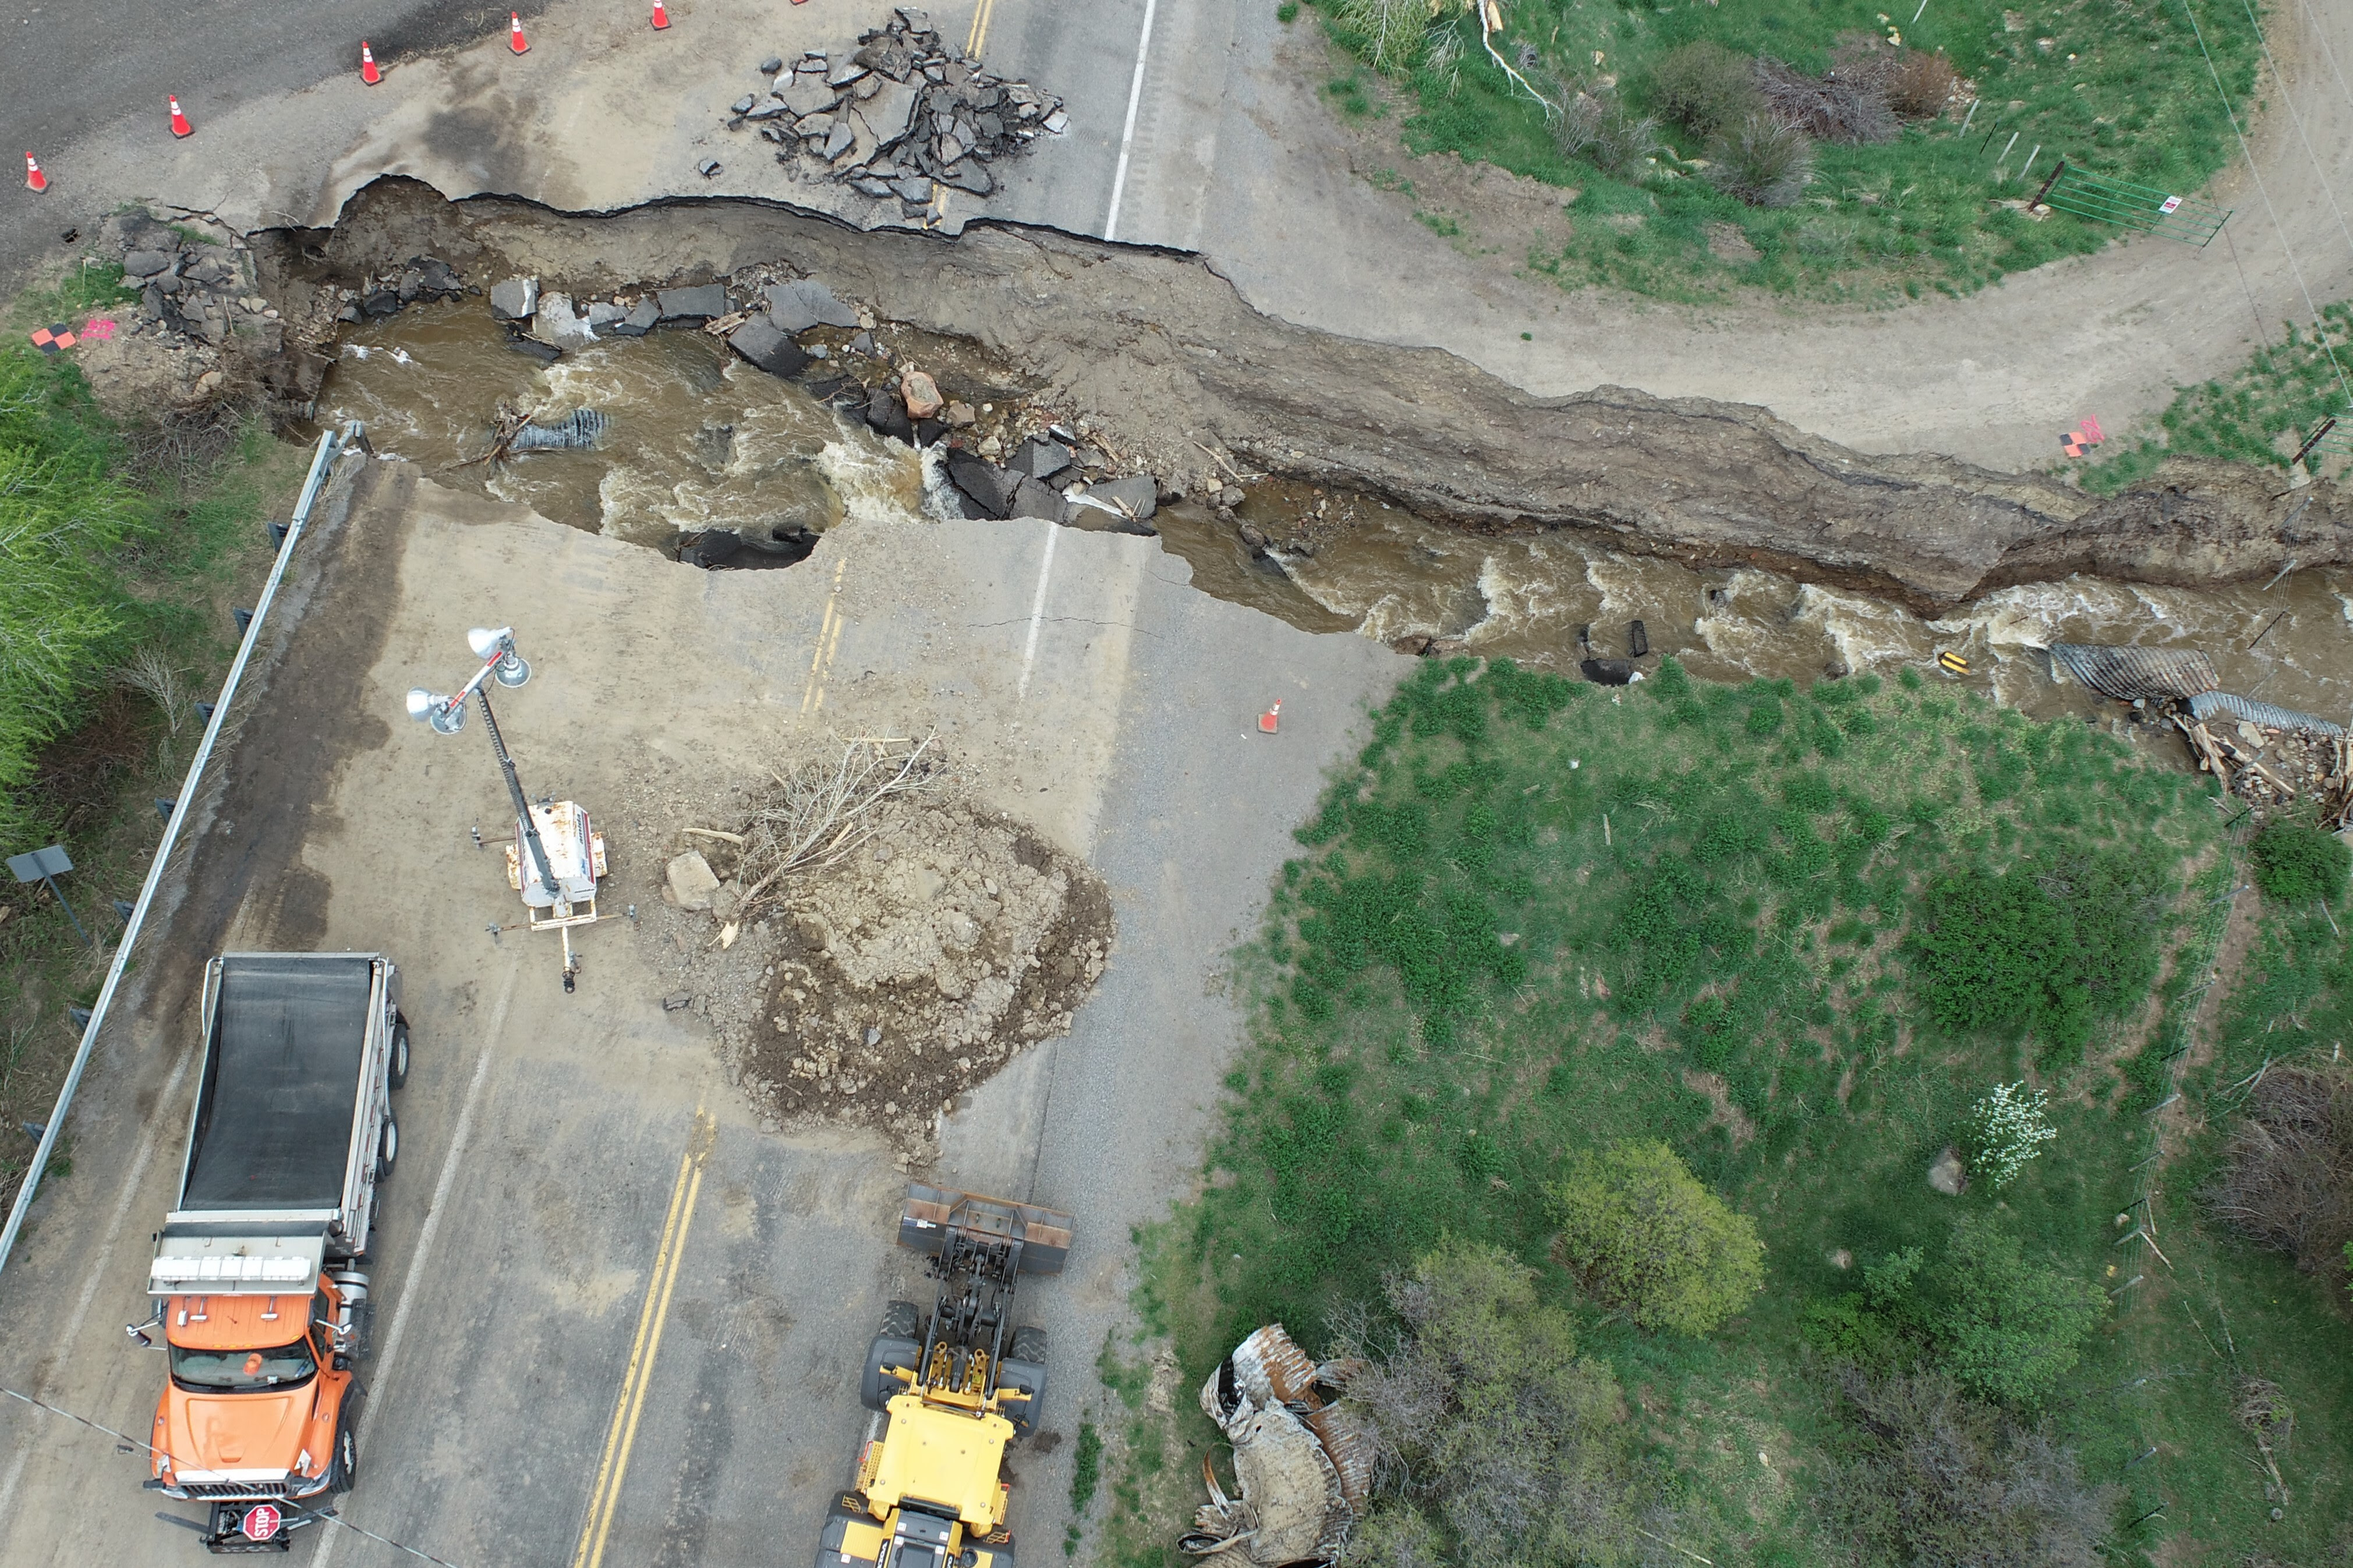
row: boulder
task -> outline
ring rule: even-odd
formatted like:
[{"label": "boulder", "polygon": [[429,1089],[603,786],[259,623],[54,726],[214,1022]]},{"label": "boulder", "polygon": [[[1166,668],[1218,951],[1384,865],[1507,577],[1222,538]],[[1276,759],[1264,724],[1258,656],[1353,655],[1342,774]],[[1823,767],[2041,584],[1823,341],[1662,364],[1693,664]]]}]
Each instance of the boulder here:
[{"label": "boulder", "polygon": [[724,285],[713,284],[659,290],[659,321],[705,320],[727,314],[728,303]]},{"label": "boulder", "polygon": [[976,412],[968,403],[958,401],[952,401],[945,406],[944,418],[949,425],[959,427],[969,426],[976,423]]},{"label": "boulder", "polygon": [[559,349],[569,350],[583,347],[596,341],[589,322],[575,313],[569,296],[552,292],[542,296],[530,329],[533,336]]},{"label": "boulder", "polygon": [[745,94],[733,102],[731,111],[737,115],[749,115],[757,101],[754,94]]},{"label": "boulder", "polygon": [[810,357],[766,319],[754,315],[727,339],[731,349],[759,368],[781,378],[797,374],[810,363]]},{"label": "boulder", "polygon": [[1005,518],[1020,478],[967,453],[954,450],[946,457],[945,471],[952,485],[990,518]]},{"label": "boulder", "polygon": [[865,414],[867,425],[880,434],[912,445],[913,436],[913,426],[905,408],[892,389],[886,385],[874,387],[870,394]]},{"label": "boulder", "polygon": [[772,78],[783,71],[784,64],[781,57],[771,56],[765,58],[759,67],[760,74]]},{"label": "boulder", "polygon": [[900,382],[900,392],[910,417],[918,421],[933,419],[942,411],[943,400],[933,377],[911,365],[902,371]]},{"label": "boulder", "polygon": [[859,326],[857,312],[840,300],[827,286],[814,279],[801,279],[769,287],[765,291],[771,321],[782,331],[794,334],[821,324],[848,329]]},{"label": "boulder", "polygon": [[491,311],[495,319],[505,321],[528,321],[536,311],[539,295],[539,280],[535,278],[515,278],[494,285],[490,295]]},{"label": "boulder", "polygon": [[140,279],[151,278],[167,271],[171,267],[174,258],[172,253],[160,250],[134,250],[126,255],[124,261],[125,278]]},{"label": "boulder", "polygon": [[666,867],[667,892],[678,907],[691,912],[709,911],[721,882],[700,852],[691,850],[672,858]]}]

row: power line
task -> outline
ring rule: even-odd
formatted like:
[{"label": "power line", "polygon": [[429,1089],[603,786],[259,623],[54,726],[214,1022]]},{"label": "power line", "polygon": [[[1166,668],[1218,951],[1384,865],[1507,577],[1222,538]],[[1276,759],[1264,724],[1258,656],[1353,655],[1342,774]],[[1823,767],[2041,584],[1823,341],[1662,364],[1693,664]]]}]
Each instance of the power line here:
[{"label": "power line", "polygon": [[2221,105],[2245,160],[2253,181],[2280,238],[2284,256],[2312,316],[2316,333],[2349,405],[2353,405],[2353,383],[2349,383],[2328,339],[2326,326],[2266,186],[2206,44],[2190,0],[2181,0],[2182,8],[2189,22]]},{"label": "power line", "polygon": [[2348,226],[2345,214],[2327,181],[2327,173],[2308,138],[2303,120],[2296,109],[2293,93],[2289,91],[2257,17],[2249,0],[2241,0],[2266,63],[2281,87],[2283,106],[2286,110],[2315,171],[2316,179],[2348,243],[2349,250],[2353,250],[2353,226]]},{"label": "power line", "polygon": [[[119,1444],[156,1455],[162,1452],[146,1442],[36,1397],[5,1386],[0,1386],[1,1394],[116,1439]],[[456,1564],[346,1521],[329,1510],[311,1516],[375,1541],[440,1568],[457,1568]]]}]

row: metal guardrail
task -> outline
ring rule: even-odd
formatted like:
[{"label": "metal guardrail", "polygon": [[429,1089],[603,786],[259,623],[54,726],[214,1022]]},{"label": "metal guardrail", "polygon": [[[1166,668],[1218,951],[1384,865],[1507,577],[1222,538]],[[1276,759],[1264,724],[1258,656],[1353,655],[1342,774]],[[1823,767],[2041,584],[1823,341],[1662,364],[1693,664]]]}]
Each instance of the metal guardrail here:
[{"label": "metal guardrail", "polygon": [[240,682],[264,629],[274,599],[301,540],[333,460],[360,441],[364,426],[353,420],[341,429],[323,432],[274,563],[219,692],[117,947],[99,995],[83,1027],[78,1049],[4,1227],[0,1227],[0,1271],[5,1269],[51,1159],[77,1090],[170,858],[195,802],[202,775],[229,714]]}]

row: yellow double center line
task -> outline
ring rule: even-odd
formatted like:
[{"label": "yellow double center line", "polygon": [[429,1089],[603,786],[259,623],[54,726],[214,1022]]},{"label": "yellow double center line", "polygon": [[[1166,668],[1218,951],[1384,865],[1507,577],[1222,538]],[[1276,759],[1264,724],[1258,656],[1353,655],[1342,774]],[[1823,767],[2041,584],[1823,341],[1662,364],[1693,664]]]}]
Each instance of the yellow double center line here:
[{"label": "yellow double center line", "polygon": [[[976,61],[980,56],[993,13],[995,0],[979,0],[965,49],[965,57]],[[934,181],[931,222],[934,226],[944,214],[947,199],[947,188]]]},{"label": "yellow double center line", "polygon": [[838,606],[838,600],[847,563],[846,554],[839,563],[818,636],[801,710],[803,716],[810,716],[821,710],[825,696],[826,683],[839,644],[843,619]]},{"label": "yellow double center line", "polygon": [[592,1492],[589,1510],[573,1561],[573,1568],[599,1568],[642,1411],[705,1165],[716,1138],[716,1121],[698,1107],[694,1130],[680,1166],[625,1377]]}]

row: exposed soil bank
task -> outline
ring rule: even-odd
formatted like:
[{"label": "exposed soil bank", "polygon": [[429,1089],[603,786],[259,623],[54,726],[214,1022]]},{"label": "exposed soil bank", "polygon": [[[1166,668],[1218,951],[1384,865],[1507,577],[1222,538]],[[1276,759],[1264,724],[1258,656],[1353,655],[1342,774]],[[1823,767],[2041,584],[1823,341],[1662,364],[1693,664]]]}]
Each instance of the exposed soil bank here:
[{"label": "exposed soil bank", "polygon": [[419,253],[450,259],[475,280],[512,268],[585,293],[641,280],[696,281],[770,261],[815,276],[892,318],[973,342],[1037,378],[1036,396],[1092,413],[1178,490],[1198,489],[1216,470],[1207,447],[1270,471],[1377,491],[1428,515],[1478,529],[1586,528],[1627,547],[1693,563],[1746,563],[1899,597],[1917,610],[1950,605],[2003,586],[2081,573],[2156,584],[2206,584],[2269,576],[2292,560],[2306,567],[2353,563],[2353,515],[2328,481],[2280,495],[2276,476],[2233,465],[2177,459],[2153,480],[2103,500],[2045,476],[2004,474],[1937,457],[1873,458],[1803,434],[1757,407],[1605,387],[1569,398],[1535,399],[1442,351],[1388,347],[1323,334],[1260,316],[1201,258],[1031,229],[973,225],[956,240],[908,232],[863,232],[777,205],[741,201],[675,202],[605,216],[570,215],[505,196],[449,202],[417,181],[387,177],[356,194],[330,234],[282,232],[264,274],[290,317],[301,317],[314,282],[368,275]]}]

